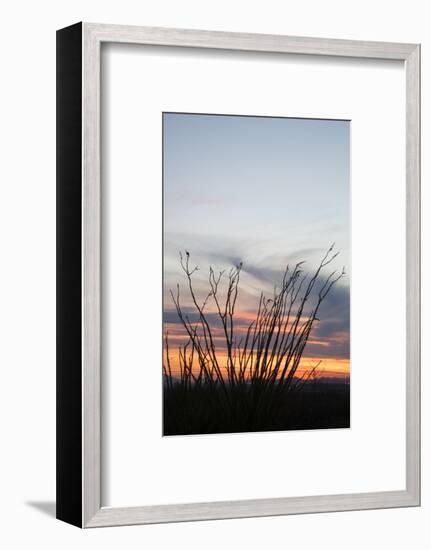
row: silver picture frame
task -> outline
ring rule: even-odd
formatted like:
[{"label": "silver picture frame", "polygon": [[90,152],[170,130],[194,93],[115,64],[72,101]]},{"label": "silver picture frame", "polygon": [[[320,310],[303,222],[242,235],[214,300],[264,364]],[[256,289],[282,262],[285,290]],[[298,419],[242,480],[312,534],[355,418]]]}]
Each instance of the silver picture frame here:
[{"label": "silver picture frame", "polygon": [[[325,512],[418,506],[420,502],[420,46],[416,44],[390,43],[314,38],[85,23],[80,23],[57,31],[57,244],[58,248],[57,277],[58,299],[57,322],[57,518],[81,527],[94,527]],[[404,62],[406,94],[406,266],[407,329],[406,338],[406,456],[405,489],[396,491],[310,496],[115,508],[101,506],[101,288],[101,190],[101,102],[101,45],[106,42],[277,53],[396,60]]]}]

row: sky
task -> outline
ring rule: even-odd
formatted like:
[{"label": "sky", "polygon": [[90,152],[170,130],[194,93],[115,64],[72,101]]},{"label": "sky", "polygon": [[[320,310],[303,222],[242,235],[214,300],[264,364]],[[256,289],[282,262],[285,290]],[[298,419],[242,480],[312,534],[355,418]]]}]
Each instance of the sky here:
[{"label": "sky", "polygon": [[286,265],[304,261],[304,270],[312,272],[333,242],[339,254],[332,264],[332,270],[345,268],[346,274],[334,287],[323,304],[319,316],[323,321],[316,324],[304,354],[304,368],[321,359],[321,370],[328,376],[348,373],[350,352],[350,125],[349,121],[240,116],[163,113],[164,258],[164,329],[169,331],[172,346],[185,340],[170,294],[179,283],[184,307],[191,312],[191,304],[186,295],[185,279],[180,267],[179,252],[190,251],[190,264],[200,266],[194,277],[198,294],[204,296],[208,283],[209,266],[218,271],[243,263],[237,312],[239,322],[248,323],[257,309],[261,290],[269,296],[280,282]]}]

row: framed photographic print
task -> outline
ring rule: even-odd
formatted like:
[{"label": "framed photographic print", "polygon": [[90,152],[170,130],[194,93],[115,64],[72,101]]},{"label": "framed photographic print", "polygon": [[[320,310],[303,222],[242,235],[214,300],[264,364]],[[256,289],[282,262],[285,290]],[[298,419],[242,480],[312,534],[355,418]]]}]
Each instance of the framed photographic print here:
[{"label": "framed photographic print", "polygon": [[57,306],[57,518],[81,527],[91,527],[413,506],[420,504],[420,52],[419,45],[79,23],[57,32]]}]

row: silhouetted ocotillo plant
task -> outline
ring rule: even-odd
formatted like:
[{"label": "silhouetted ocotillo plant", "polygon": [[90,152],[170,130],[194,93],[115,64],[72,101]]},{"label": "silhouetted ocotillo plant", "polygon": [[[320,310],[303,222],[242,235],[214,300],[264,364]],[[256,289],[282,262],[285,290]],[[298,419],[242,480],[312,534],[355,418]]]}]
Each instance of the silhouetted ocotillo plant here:
[{"label": "silhouetted ocotillo plant", "polygon": [[[208,277],[208,291],[203,301],[199,301],[193,283],[193,276],[199,267],[190,265],[190,254],[186,251],[185,256],[180,253],[180,265],[186,277],[188,291],[197,320],[192,322],[181,306],[180,285],[171,295],[177,313],[188,339],[186,343],[178,348],[179,378],[172,373],[168,332],[165,336],[165,354],[166,362],[163,366],[166,392],[172,391],[179,386],[185,391],[204,387],[210,394],[212,389],[223,401],[223,406],[232,413],[240,407],[250,415],[263,416],[273,414],[278,402],[277,397],[302,388],[309,378],[315,374],[318,364],[298,378],[296,374],[313,326],[322,303],[334,285],[346,272],[333,271],[323,277],[323,271],[337,256],[331,245],[313,274],[309,275],[302,270],[304,262],[297,263],[293,269],[286,266],[279,291],[275,288],[270,299],[261,292],[254,320],[249,324],[244,335],[240,338],[235,332],[235,309],[238,297],[242,263],[227,271],[222,271],[216,274],[210,266]],[[211,303],[221,325],[227,364],[221,365],[213,326],[210,322],[207,307]]]}]

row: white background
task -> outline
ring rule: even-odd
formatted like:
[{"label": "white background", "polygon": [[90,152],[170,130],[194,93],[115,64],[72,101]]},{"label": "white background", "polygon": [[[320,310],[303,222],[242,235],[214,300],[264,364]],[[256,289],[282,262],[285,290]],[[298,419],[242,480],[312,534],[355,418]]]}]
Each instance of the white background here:
[{"label": "white background", "polygon": [[[424,337],[423,362],[423,508],[224,521],[82,531],[54,520],[52,516],[55,491],[55,45],[54,30],[79,20],[303,35],[378,40],[423,42],[422,90],[423,94],[423,281],[430,278],[429,216],[430,190],[426,183],[430,176],[428,155],[431,112],[427,99],[430,95],[431,64],[428,53],[431,42],[426,2],[363,1],[255,2],[150,1],[140,2],[76,1],[67,5],[43,0],[37,3],[19,2],[3,5],[1,43],[2,60],[1,115],[2,161],[0,165],[2,189],[0,209],[2,264],[0,289],[2,382],[0,404],[2,425],[0,482],[2,527],[0,539],[4,548],[119,548],[213,548],[241,546],[251,548],[303,548],[354,549],[387,547],[424,549],[429,547],[431,430],[429,425],[431,406],[426,397],[431,389],[431,380],[427,367],[430,357],[429,345]],[[424,335],[430,330],[429,310],[430,302],[429,286],[423,285]]]},{"label": "white background", "polygon": [[[405,244],[405,75],[401,62],[355,61],[248,53],[212,52],[114,45],[103,52],[102,89],[103,178],[102,183],[104,236],[103,279],[104,296],[102,382],[103,504],[111,506],[143,505],[397,490],[405,488]],[[352,283],[352,385],[352,429],[218,435],[162,438],[161,330],[162,292],[161,253],[162,226],[161,215],[161,111],[225,113],[351,119],[352,266],[350,275]],[[257,464],[266,465],[265,475],[255,473]],[[383,312],[389,322],[382,323]]]}]

